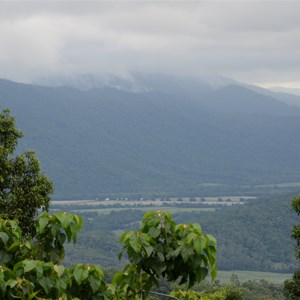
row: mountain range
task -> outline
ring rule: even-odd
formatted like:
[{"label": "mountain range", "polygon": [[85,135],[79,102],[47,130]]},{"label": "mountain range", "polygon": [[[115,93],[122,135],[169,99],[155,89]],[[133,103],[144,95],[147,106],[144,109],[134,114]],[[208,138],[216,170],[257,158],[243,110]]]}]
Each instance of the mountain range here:
[{"label": "mountain range", "polygon": [[129,82],[122,80],[101,84],[97,87],[86,88],[45,86],[34,84],[24,84],[1,79],[0,84],[0,109],[8,107],[16,118],[17,127],[23,131],[24,137],[20,142],[18,150],[33,149],[37,152],[44,171],[54,182],[56,190],[54,198],[88,198],[109,195],[123,195],[134,194],[138,195],[189,194],[201,195],[206,192],[206,187],[222,187],[224,192],[228,186],[232,193],[237,186],[246,187],[294,182],[300,182],[300,96],[272,92],[253,86],[245,85],[229,80],[221,80],[210,83],[191,78],[156,75],[142,75]]}]

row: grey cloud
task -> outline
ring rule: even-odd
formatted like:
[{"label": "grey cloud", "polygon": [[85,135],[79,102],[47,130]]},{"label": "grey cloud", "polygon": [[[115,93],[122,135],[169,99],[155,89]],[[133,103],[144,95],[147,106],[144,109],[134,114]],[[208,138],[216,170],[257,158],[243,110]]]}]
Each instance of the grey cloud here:
[{"label": "grey cloud", "polygon": [[184,73],[194,74],[207,72],[230,76],[238,80],[250,80],[272,76],[276,81],[287,77],[290,71],[291,76],[300,76],[300,63],[298,54],[300,49],[300,22],[299,18],[300,2],[259,1],[193,1],[189,2],[153,1],[104,1],[19,1],[17,2],[0,2],[0,76],[25,81],[35,80],[35,77],[59,74],[71,75],[75,73],[106,73],[125,74],[132,71]]}]

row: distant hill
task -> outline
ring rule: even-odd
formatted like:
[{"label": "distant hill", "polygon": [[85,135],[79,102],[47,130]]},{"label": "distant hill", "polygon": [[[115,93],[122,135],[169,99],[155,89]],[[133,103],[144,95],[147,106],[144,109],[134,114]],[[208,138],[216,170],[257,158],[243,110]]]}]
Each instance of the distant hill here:
[{"label": "distant hill", "polygon": [[[68,87],[49,87],[22,84],[0,79],[0,110],[7,106],[16,117],[17,125],[25,134],[20,146],[21,150],[30,148],[36,150],[46,174],[53,179],[56,189],[55,198],[87,198],[110,194],[185,194],[189,193],[202,194],[207,183],[226,186],[268,184],[300,181],[300,108],[290,106],[273,97],[233,84],[222,86],[218,89],[205,87],[192,90],[191,85],[186,92],[174,81],[174,94],[171,90],[172,82],[168,82],[168,88],[157,91],[153,88],[144,91],[134,92],[108,87],[80,90]],[[165,82],[162,78],[160,86]]]}]

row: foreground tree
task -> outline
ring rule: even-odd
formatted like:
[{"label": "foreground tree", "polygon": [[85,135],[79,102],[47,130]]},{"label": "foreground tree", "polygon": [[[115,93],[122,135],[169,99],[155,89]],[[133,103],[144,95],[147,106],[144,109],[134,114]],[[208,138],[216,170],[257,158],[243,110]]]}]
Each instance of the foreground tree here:
[{"label": "foreground tree", "polygon": [[75,241],[82,224],[82,220],[79,216],[62,212],[54,215],[42,214],[38,220],[35,239],[25,241],[22,237],[22,231],[15,221],[0,219],[0,299],[16,299],[97,299],[114,300],[112,299],[141,300],[148,298],[151,287],[158,284],[158,278],[164,278],[170,281],[179,279],[191,286],[195,283],[201,282],[209,273],[214,280],[216,273],[216,242],[213,236],[202,233],[200,225],[192,224],[186,225],[182,224],[176,225],[173,221],[170,214],[159,212],[153,213],[147,213],[143,219],[140,230],[125,232],[121,238],[124,245],[122,253],[127,253],[129,262],[122,271],[114,275],[111,283],[105,282],[103,269],[98,266],[78,264],[70,268],[66,268],[62,264],[64,256],[64,241]]},{"label": "foreground tree", "polygon": [[1,216],[13,220],[17,220],[23,232],[24,236],[35,234],[35,220],[40,210],[48,211],[50,199],[49,195],[53,192],[52,182],[48,178],[42,174],[38,159],[33,151],[28,151],[22,154],[14,156],[15,149],[18,143],[18,139],[22,137],[22,132],[15,128],[15,121],[7,109],[0,112],[0,212]]},{"label": "foreground tree", "polygon": [[69,300],[73,299],[138,300],[146,299],[152,286],[158,284],[160,278],[165,278],[168,282],[177,280],[190,286],[202,281],[209,273],[214,280],[216,273],[216,241],[214,237],[208,234],[204,234],[199,224],[175,224],[170,214],[159,211],[155,213],[150,212],[145,215],[139,230],[126,232],[121,236],[121,241],[124,245],[120,257],[126,252],[129,262],[122,271],[115,275],[111,283],[104,282],[104,271],[99,266],[78,264],[70,268],[66,268],[62,264],[65,252],[64,247],[64,242],[76,242],[77,235],[82,226],[82,218],[76,215],[61,212],[50,216],[46,211],[36,219],[39,210],[48,210],[52,185],[49,179],[42,174],[35,154],[30,151],[13,157],[19,139],[23,134],[15,128],[15,123],[8,110],[4,110],[0,115],[0,273],[0,298],[9,300],[14,299],[30,300],[35,299],[52,299]]},{"label": "foreground tree", "polygon": [[[300,299],[300,269],[293,274],[293,278],[290,280],[285,281],[284,285],[285,293],[289,299],[295,300]],[[296,225],[295,224],[293,228],[292,235],[291,233],[292,238],[296,240],[296,254],[295,252],[296,259],[300,261],[300,224]],[[293,209],[298,215],[299,217],[300,213],[300,194],[293,199],[291,204]]]}]

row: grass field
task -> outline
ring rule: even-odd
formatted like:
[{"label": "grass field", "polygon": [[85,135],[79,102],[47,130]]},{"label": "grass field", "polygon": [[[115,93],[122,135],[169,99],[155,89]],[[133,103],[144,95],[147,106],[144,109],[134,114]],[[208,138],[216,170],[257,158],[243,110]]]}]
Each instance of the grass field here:
[{"label": "grass field", "polygon": [[230,281],[232,274],[233,274],[237,275],[240,282],[244,282],[250,280],[260,281],[261,280],[266,280],[269,282],[276,284],[282,284],[286,279],[290,279],[292,276],[292,274],[274,273],[267,272],[245,271],[218,271],[218,274],[217,279],[222,283],[230,283]]}]

